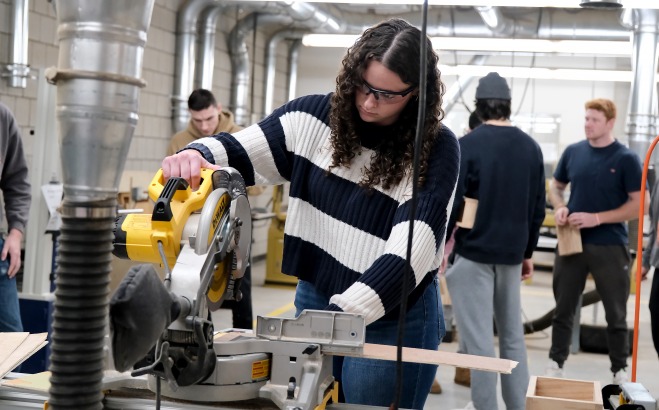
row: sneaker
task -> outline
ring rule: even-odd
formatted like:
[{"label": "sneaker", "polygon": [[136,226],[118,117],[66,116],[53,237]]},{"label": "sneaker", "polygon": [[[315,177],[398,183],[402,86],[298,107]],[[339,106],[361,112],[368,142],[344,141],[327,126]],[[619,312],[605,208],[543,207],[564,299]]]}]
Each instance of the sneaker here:
[{"label": "sneaker", "polygon": [[560,367],[558,363],[555,361],[550,359],[550,360],[545,369],[545,376],[557,378],[564,378],[565,374],[564,369]]},{"label": "sneaker", "polygon": [[629,381],[628,375],[625,368],[619,370],[613,374],[613,384],[620,385]]}]

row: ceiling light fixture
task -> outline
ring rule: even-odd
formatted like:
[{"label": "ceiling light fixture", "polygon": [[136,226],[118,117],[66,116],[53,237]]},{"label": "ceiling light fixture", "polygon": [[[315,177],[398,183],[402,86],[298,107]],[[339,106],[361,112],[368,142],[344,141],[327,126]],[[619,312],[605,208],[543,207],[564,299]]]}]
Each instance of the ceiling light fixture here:
[{"label": "ceiling light fixture", "polygon": [[587,81],[620,82],[631,82],[633,74],[629,71],[611,70],[575,69],[528,67],[486,66],[459,65],[455,66],[440,65],[439,68],[443,76],[449,75],[453,75],[481,77],[486,75],[490,72],[498,72],[502,77],[513,78],[524,78],[548,80]]},{"label": "ceiling light fixture", "polygon": [[[631,41],[597,41],[575,40],[562,40],[558,41],[535,39],[474,38],[460,37],[433,37],[432,39],[434,49],[442,51],[468,51],[527,52],[573,54],[586,54],[630,56],[632,51]],[[303,37],[302,41],[303,45],[313,47],[334,47],[347,48],[353,45],[358,36],[343,34],[308,34]]]}]

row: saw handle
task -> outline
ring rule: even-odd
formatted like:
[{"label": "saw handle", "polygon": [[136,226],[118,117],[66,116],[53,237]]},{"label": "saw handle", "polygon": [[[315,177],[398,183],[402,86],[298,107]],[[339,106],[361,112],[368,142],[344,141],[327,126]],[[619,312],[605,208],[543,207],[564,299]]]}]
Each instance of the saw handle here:
[{"label": "saw handle", "polygon": [[155,203],[152,215],[152,221],[171,221],[173,217],[173,213],[171,207],[171,202],[177,190],[187,190],[189,185],[186,180],[180,177],[173,177],[168,179],[160,195]]}]

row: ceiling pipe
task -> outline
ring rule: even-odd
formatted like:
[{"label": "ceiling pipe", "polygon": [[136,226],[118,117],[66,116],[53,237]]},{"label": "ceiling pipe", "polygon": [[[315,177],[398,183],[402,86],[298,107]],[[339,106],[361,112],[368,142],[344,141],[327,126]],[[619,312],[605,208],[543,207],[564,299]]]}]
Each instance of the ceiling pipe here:
[{"label": "ceiling pipe", "polygon": [[203,10],[201,14],[198,31],[199,41],[199,53],[197,53],[197,68],[194,81],[195,88],[213,89],[213,83],[215,59],[215,52],[217,21],[221,13],[229,7],[239,5],[243,7],[247,6],[251,9],[258,9],[260,13],[267,12],[279,12],[282,8],[275,2],[251,2],[247,3],[240,1],[224,2],[210,6]]},{"label": "ceiling pipe", "polygon": [[[603,10],[580,11],[559,9],[526,12],[525,18],[519,19],[514,23],[499,10],[482,10],[484,14],[498,16],[499,35],[483,22],[482,15],[471,8],[466,10],[441,8],[430,15],[427,34],[434,37],[449,36],[482,37],[502,36],[510,30],[514,30],[516,38],[534,38],[558,40],[569,39],[629,40],[629,31],[620,24],[619,17],[620,13]],[[279,9],[277,13],[262,14],[258,16],[259,27],[276,24],[292,27],[305,27],[316,33],[361,34],[365,28],[377,23],[381,20],[381,16],[364,13],[343,17],[336,8],[326,6],[322,9],[315,3],[294,2],[290,4],[275,3]],[[249,121],[249,110],[247,104],[249,88],[249,55],[245,40],[254,27],[254,16],[250,14],[236,23],[229,36],[228,42],[232,68],[232,84],[229,108],[233,110],[238,124],[246,125]],[[174,110],[180,114],[173,122],[180,128],[185,128],[187,120],[187,109]],[[416,25],[421,25],[420,16],[416,13],[404,13],[401,17]],[[185,101],[179,89],[175,94],[180,104]],[[204,58],[210,58],[210,53],[205,51]],[[177,66],[182,62],[177,57]],[[204,36],[210,36],[210,29]],[[185,25],[190,28],[191,23]],[[203,49],[210,50],[210,46]]]},{"label": "ceiling pipe", "polygon": [[299,63],[299,51],[302,44],[302,39],[294,39],[291,43],[289,48],[288,59],[288,68],[289,66],[287,81],[288,82],[287,89],[288,90],[287,99],[289,101],[293,100],[296,96],[297,78],[298,69]]},{"label": "ceiling pipe", "polygon": [[[457,102],[461,97],[464,91],[471,83],[476,78],[473,76],[460,76],[457,80],[446,92],[443,97],[444,108],[443,109],[445,115],[449,113]],[[484,65],[490,56],[485,55],[475,55],[469,61],[468,65]]]},{"label": "ceiling pipe", "polygon": [[[273,111],[276,70],[277,54],[278,45],[281,41],[287,39],[301,39],[304,34],[308,33],[308,30],[293,30],[285,29],[274,34],[268,41],[265,54],[266,68],[266,79],[264,87],[264,100],[262,116],[268,115]],[[289,57],[289,67],[290,65],[290,55]]]},{"label": "ceiling pipe", "polygon": [[504,17],[499,8],[490,6],[475,6],[474,9],[478,12],[486,26],[495,34],[503,36],[512,36],[515,32],[515,24],[514,20]]},{"label": "ceiling pipe", "polygon": [[177,132],[187,127],[188,117],[187,101],[190,94],[193,90],[194,82],[198,19],[202,11],[207,7],[220,4],[217,0],[187,0],[182,5],[177,14],[176,47],[174,82],[172,97],[172,133]]},{"label": "ceiling pipe", "polygon": [[[174,87],[172,97],[172,134],[187,127],[189,116],[187,105],[187,101],[194,88],[201,87],[212,90],[216,32],[217,20],[222,11],[229,7],[236,6],[247,7],[251,9],[270,10],[281,10],[277,2],[201,0],[187,0],[182,4],[177,15],[176,50]],[[198,39],[201,46],[201,53],[197,52]]]},{"label": "ceiling pipe", "polygon": [[229,36],[229,50],[232,66],[232,81],[230,107],[234,114],[236,124],[247,125],[250,121],[250,113],[247,102],[247,98],[249,94],[250,67],[248,50],[246,39],[256,25],[260,28],[275,25],[296,27],[312,29],[316,32],[333,33],[341,33],[346,31],[348,27],[341,15],[334,7],[321,8],[315,4],[293,2],[289,4],[281,4],[281,14],[269,14],[251,13],[237,22]]},{"label": "ceiling pipe", "polygon": [[223,6],[212,6],[203,10],[201,14],[198,33],[200,38],[199,45],[199,52],[197,56],[196,71],[194,79],[194,88],[203,88],[209,90],[213,90],[213,83],[216,30],[217,20],[223,9]]},{"label": "ceiling pipe", "polygon": [[10,46],[10,63],[5,67],[9,71],[8,78],[8,83],[9,87],[18,88],[26,88],[30,70],[28,63],[28,49],[29,29],[28,25],[29,7],[29,0],[14,0],[12,4],[12,26]]},{"label": "ceiling pipe", "polygon": [[634,10],[633,16],[632,41],[633,45],[632,64],[633,77],[629,100],[628,111],[625,131],[628,139],[630,149],[638,154],[641,159],[645,158],[648,149],[652,140],[657,134],[657,90],[655,80],[657,69],[657,47],[659,40],[659,10]]}]

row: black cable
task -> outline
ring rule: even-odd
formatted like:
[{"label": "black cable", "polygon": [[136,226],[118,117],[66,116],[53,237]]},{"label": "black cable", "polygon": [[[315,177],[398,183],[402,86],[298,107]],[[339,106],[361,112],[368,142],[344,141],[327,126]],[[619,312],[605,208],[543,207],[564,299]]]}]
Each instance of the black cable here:
[{"label": "black cable", "polygon": [[403,384],[403,373],[402,352],[404,336],[405,319],[407,308],[409,284],[407,278],[413,272],[411,264],[412,245],[418,193],[419,163],[425,129],[426,86],[427,80],[427,38],[427,21],[428,1],[424,0],[422,11],[422,24],[420,38],[420,59],[419,82],[418,109],[417,126],[415,138],[413,162],[412,191],[409,219],[409,225],[406,258],[407,262],[405,271],[402,277],[400,312],[398,322],[396,373],[396,393],[390,409],[397,410],[402,396]]}]

